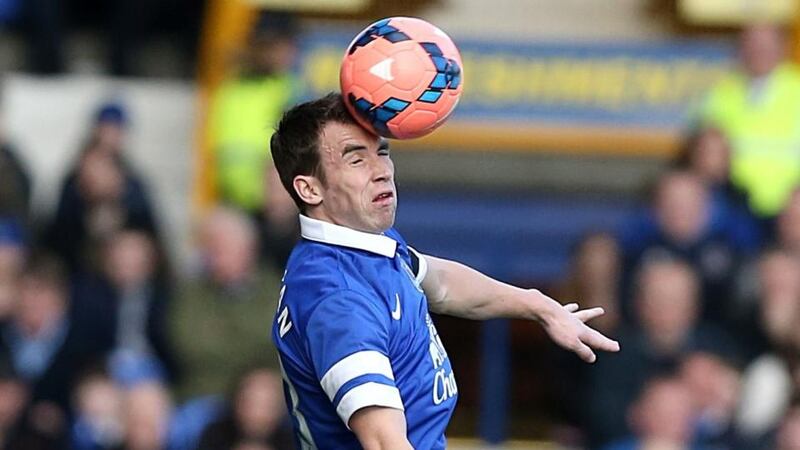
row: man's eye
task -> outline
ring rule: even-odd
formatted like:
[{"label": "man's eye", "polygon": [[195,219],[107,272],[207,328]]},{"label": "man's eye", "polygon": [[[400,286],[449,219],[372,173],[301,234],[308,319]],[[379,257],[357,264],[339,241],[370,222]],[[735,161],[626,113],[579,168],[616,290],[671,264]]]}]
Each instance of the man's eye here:
[{"label": "man's eye", "polygon": [[352,159],[351,162],[352,165],[356,165],[360,164],[363,160],[362,158],[354,158],[356,159]]},{"label": "man's eye", "polygon": [[378,153],[379,156],[389,156],[390,154],[390,153],[389,149],[381,149],[383,150],[379,150]]}]

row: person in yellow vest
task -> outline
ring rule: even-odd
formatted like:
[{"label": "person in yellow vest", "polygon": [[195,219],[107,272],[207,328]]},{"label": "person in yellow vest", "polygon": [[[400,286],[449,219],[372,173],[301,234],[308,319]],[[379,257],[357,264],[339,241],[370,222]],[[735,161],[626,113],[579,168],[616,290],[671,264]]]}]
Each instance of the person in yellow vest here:
[{"label": "person in yellow vest", "polygon": [[212,96],[209,119],[209,140],[215,161],[216,190],[222,203],[244,211],[259,219],[265,202],[265,178],[266,171],[271,163],[269,142],[275,126],[286,108],[291,105],[296,95],[298,83],[291,71],[296,52],[297,25],[292,15],[273,12],[266,12],[261,14],[249,36],[241,68],[235,75],[224,81]]},{"label": "person in yellow vest", "polygon": [[800,68],[788,61],[785,33],[779,26],[770,24],[752,24],[742,31],[739,50],[740,67],[718,82],[712,89],[702,110],[703,121],[721,130],[730,141],[732,149],[731,160],[731,182],[747,194],[750,209],[761,218],[770,219],[776,216],[785,205],[791,193],[800,183]]}]

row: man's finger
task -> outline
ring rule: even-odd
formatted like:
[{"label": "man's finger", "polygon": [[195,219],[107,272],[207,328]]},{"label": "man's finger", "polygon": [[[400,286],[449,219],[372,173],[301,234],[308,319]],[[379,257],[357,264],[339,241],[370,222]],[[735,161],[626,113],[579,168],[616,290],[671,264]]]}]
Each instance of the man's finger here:
[{"label": "man's finger", "polygon": [[616,352],[620,350],[620,346],[618,342],[607,337],[590,327],[586,326],[588,331],[581,339],[582,342],[595,349],[610,352]]},{"label": "man's finger", "polygon": [[579,310],[579,305],[576,303],[570,303],[565,305],[564,306],[564,307],[568,312],[573,313]]},{"label": "man's finger", "polygon": [[603,315],[605,310],[601,307],[593,308],[575,312],[576,317],[583,322],[586,322],[590,320]]},{"label": "man's finger", "polygon": [[594,352],[590,347],[585,344],[581,342],[578,347],[574,350],[577,355],[583,360],[588,363],[594,363],[596,360],[596,356]]}]

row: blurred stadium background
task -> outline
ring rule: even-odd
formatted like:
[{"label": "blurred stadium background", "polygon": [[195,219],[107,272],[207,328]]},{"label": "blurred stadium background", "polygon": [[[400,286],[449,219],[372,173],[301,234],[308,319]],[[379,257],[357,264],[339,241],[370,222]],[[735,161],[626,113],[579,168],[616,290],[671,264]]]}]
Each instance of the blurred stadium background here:
[{"label": "blurred stadium background", "polygon": [[631,449],[800,449],[800,68],[800,2],[793,0],[406,0],[0,0],[0,421],[0,449],[291,449],[268,331],[276,302],[283,262],[297,235],[296,213],[269,168],[268,132],[286,106],[337,89],[339,60],[352,35],[375,19],[396,15],[420,16],[447,31],[462,49],[466,90],[454,117],[438,131],[423,139],[393,143],[400,198],[397,227],[420,251],[460,260],[500,279],[541,289],[561,300],[607,308],[597,327],[620,340],[623,351],[590,367],[554,348],[535,324],[501,320],[479,323],[442,317],[436,319],[459,381],[460,402],[449,431],[452,448]]}]

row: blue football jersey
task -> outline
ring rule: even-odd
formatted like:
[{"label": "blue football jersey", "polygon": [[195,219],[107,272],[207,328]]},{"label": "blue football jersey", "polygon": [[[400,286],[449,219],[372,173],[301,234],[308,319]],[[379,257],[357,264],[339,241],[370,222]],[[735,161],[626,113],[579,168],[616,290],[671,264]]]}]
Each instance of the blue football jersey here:
[{"label": "blue football jersey", "polygon": [[405,411],[408,439],[415,449],[444,449],[446,445],[444,433],[456,403],[457,387],[449,359],[428,312],[427,301],[420,285],[427,268],[424,258],[408,247],[395,229],[380,235],[365,233],[301,216],[302,239],[294,249],[288,262],[272,332],[273,340],[279,351],[287,403],[296,433],[299,448],[340,449],[361,449],[358,439],[347,425],[353,413],[367,406],[382,406]]}]

